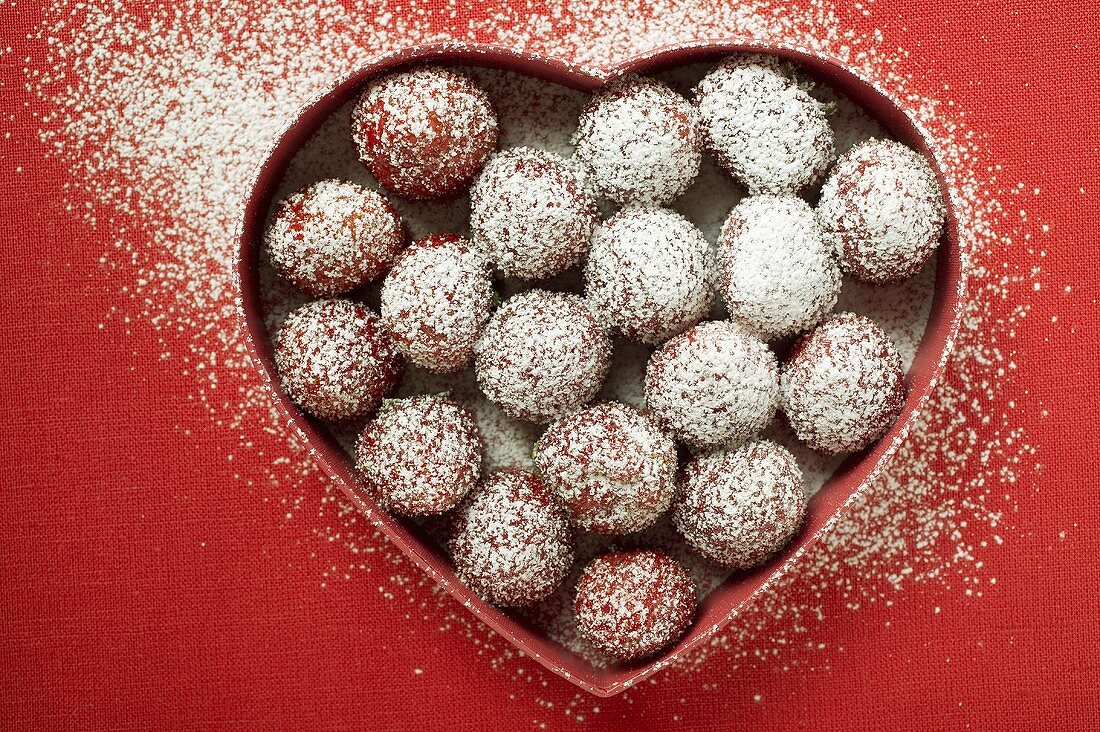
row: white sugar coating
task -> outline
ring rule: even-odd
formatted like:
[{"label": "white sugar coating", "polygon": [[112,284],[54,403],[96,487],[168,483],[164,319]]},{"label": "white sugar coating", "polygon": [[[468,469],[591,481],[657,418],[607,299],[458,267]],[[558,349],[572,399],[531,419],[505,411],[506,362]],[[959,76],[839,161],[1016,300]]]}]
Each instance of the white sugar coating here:
[{"label": "white sugar coating", "polygon": [[384,403],[381,413],[363,430],[356,447],[356,467],[371,494],[386,510],[403,515],[439,514],[454,508],[480,480],[483,448],[476,421],[469,411],[450,399],[439,396],[421,396]]},{"label": "white sugar coating", "polygon": [[343,294],[372,280],[385,271],[403,243],[403,225],[391,205],[378,193],[355,183],[328,178],[310,185],[296,192],[277,205],[265,235],[265,245],[275,269],[295,286],[314,296],[329,296]]},{"label": "white sugar coating", "polygon": [[589,240],[597,221],[596,202],[579,174],[561,157],[538,149],[523,147],[498,152],[489,161],[471,188],[470,225],[473,241],[505,276],[539,280],[556,275],[577,263],[588,249]]},{"label": "white sugar coating", "polygon": [[[500,120],[500,138],[502,146],[534,146],[568,157],[572,152],[570,137],[575,127],[578,112],[588,97],[586,93],[511,72],[488,68],[465,67],[460,70],[475,80],[488,94]],[[542,430],[533,424],[506,414],[479,390],[472,370],[450,374],[431,373],[411,365],[396,395],[405,396],[449,391],[476,414],[486,446],[486,468],[520,467],[533,468],[530,448]],[[350,131],[351,102],[340,108],[295,156],[279,189],[288,193],[305,184],[327,176],[339,176],[376,188],[378,184],[357,158]],[[445,202],[392,199],[413,236],[419,238],[438,232],[462,232],[466,226],[468,199],[464,196]],[[288,309],[301,301],[301,296],[274,275],[264,261],[261,268],[265,303],[269,309],[268,321],[273,330]],[[347,435],[349,451],[354,442],[354,435]],[[497,281],[502,290],[512,282]],[[366,295],[368,299],[374,296],[372,284]],[[641,394],[640,378],[636,391]],[[638,368],[644,368],[644,356]]]},{"label": "white sugar coating", "polygon": [[457,577],[490,603],[503,606],[520,606],[542,599],[554,591],[564,578],[573,563],[572,532],[565,512],[556,499],[533,474],[518,470],[502,470],[492,474],[475,489],[455,513],[450,544]]},{"label": "white sugar coating", "polygon": [[695,600],[699,600],[721,585],[729,575],[729,570],[705,559],[689,546],[672,524],[669,512],[665,512],[653,525],[642,531],[623,535],[607,535],[578,531],[574,547],[575,563],[569,574],[556,591],[545,599],[523,609],[521,616],[597,668],[614,664],[616,659],[595,646],[578,630],[574,618],[574,610],[577,586],[585,567],[593,560],[610,552],[647,550],[665,554],[686,570],[695,586]]},{"label": "white sugar coating", "polygon": [[728,321],[712,321],[701,324],[670,340],[654,353],[647,366],[645,380],[646,405],[652,413],[684,443],[692,449],[703,450],[737,443],[759,433],[774,417],[778,399],[779,375],[776,357],[766,344],[740,324]]},{"label": "white sugar coating", "polygon": [[380,309],[382,320],[393,337],[397,348],[414,364],[434,372],[447,373],[465,368],[472,362],[474,345],[491,313],[494,296],[492,280],[481,254],[472,248],[469,241],[453,235],[438,235],[416,242],[400,255],[383,282],[380,295]]},{"label": "white sugar coating", "polygon": [[584,271],[585,296],[603,320],[630,338],[652,344],[660,343],[694,325],[709,312],[714,296],[715,265],[711,246],[692,223],[676,212],[656,207],[628,207],[599,225],[594,233]]},{"label": "white sugar coating", "polygon": [[545,483],[561,497],[574,525],[586,530],[609,534],[622,534],[641,530],[652,524],[670,505],[676,487],[677,453],[674,441],[654,420],[632,407],[619,403],[609,402],[592,405],[553,423],[536,444],[535,463]]},{"label": "white sugar coating", "polygon": [[851,313],[840,313],[823,322],[797,346],[782,368],[780,391],[781,407],[799,438],[814,449],[832,453],[849,452],[864,448],[879,437],[892,425],[903,407],[906,393],[900,355],[890,338],[869,318]]},{"label": "white sugar coating", "polygon": [[736,448],[720,450],[696,456],[684,466],[681,489],[673,510],[673,522],[690,545],[710,560],[729,568],[744,569],[760,564],[785,545],[801,526],[806,513],[807,499],[802,473],[793,455],[783,447],[769,440],[753,440]]},{"label": "white sugar coating", "polygon": [[549,422],[590,401],[599,390],[609,369],[611,344],[609,338],[583,299],[574,295],[537,290],[530,290],[507,300],[492,317],[475,346],[475,370],[478,383],[486,395],[513,416],[539,423]]},{"label": "white sugar coating", "polygon": [[[687,191],[670,206],[690,220],[700,231],[708,241],[714,244],[729,212],[746,194],[744,187],[719,166],[713,155],[704,153],[698,176]],[[690,96],[692,90],[713,66],[713,60],[672,67],[658,72],[655,76],[686,97]],[[715,311],[721,306],[721,298],[716,298],[715,307],[710,315],[711,319],[724,319],[727,315]]]},{"label": "white sugar coating", "polygon": [[329,420],[343,420],[362,416],[376,409],[384,396],[397,384],[402,368],[400,357],[377,316],[363,305],[342,299],[327,299],[308,303],[292,311],[279,329],[274,340],[274,360],[283,388],[293,402],[314,416]]},{"label": "white sugar coating", "polygon": [[730,316],[747,325],[764,339],[769,341],[805,330],[819,322],[835,305],[841,286],[840,270],[833,250],[825,244],[811,208],[802,199],[791,196],[760,195],[743,199],[731,212],[718,239],[719,282]]},{"label": "white sugar coating", "polygon": [[918,271],[938,245],[944,224],[946,211],[941,190],[928,161],[919,153],[895,141],[872,139],[855,146],[840,158],[824,184],[817,209],[817,216],[826,239],[836,250],[843,269],[859,279],[874,283],[884,283],[909,277]]},{"label": "white sugar coating", "polygon": [[689,102],[663,83],[646,77],[629,76],[613,82],[594,94],[582,111],[574,137],[575,157],[584,170],[590,183],[603,195],[621,205],[638,204],[666,205],[685,192],[698,174],[701,161],[701,139],[695,113]]},{"label": "white sugar coating", "polygon": [[617,552],[596,558],[586,566],[578,582],[574,608],[574,616],[578,631],[608,655],[625,660],[644,658],[667,646],[682,635],[696,613],[696,589],[689,574],[669,556],[655,550]]},{"label": "white sugar coating", "polygon": [[588,92],[512,71],[486,67],[469,66],[458,69],[474,80],[488,95],[499,121],[499,143],[502,149],[525,147],[543,150],[569,160],[573,155],[572,137],[580,111],[590,96]]},{"label": "white sugar coating", "polygon": [[352,130],[359,157],[383,185],[399,195],[416,199],[448,197],[467,186],[496,145],[498,121],[487,95],[467,75],[430,65],[381,76],[367,84],[354,108]]},{"label": "white sugar coating", "polygon": [[694,99],[705,143],[721,165],[746,186],[750,193],[797,193],[823,176],[834,155],[834,140],[823,105],[808,94],[793,65],[773,57],[749,54],[729,57],[714,67],[694,89]]}]

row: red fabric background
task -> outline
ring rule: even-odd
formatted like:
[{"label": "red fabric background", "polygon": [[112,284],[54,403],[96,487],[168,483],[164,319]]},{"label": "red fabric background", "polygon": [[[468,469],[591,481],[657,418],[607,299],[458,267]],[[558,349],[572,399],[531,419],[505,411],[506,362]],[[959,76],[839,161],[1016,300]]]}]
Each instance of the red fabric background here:
[{"label": "red fabric background", "polygon": [[[1043,188],[1027,205],[1030,217],[1049,224],[1042,289],[1027,294],[1033,308],[1016,339],[1018,374],[996,397],[1013,403],[1043,468],[1011,489],[1018,509],[1008,550],[990,555],[987,572],[998,579],[978,600],[937,584],[914,585],[887,602],[844,613],[840,592],[820,598],[830,617],[808,636],[831,650],[784,673],[786,658],[732,662],[718,651],[695,673],[673,670],[623,698],[593,700],[528,660],[504,658],[508,644],[483,632],[440,631],[461,608],[416,584],[408,602],[390,602],[376,589],[385,577],[415,572],[386,550],[352,557],[343,542],[318,540],[309,511],[287,522],[286,507],[261,499],[266,465],[284,450],[285,435],[257,432],[256,450],[227,462],[238,443],[190,398],[195,380],[157,357],[186,339],[116,318],[97,328],[128,272],[97,267],[108,234],[65,210],[61,191],[71,169],[44,154],[36,132],[46,108],[24,90],[25,72],[45,50],[28,36],[42,21],[36,8],[4,8],[1,69],[7,137],[0,148],[1,299],[0,476],[7,503],[0,516],[3,551],[0,620],[0,726],[7,728],[243,727],[420,729],[561,728],[621,729],[864,728],[1086,729],[1100,725],[1100,592],[1096,587],[1100,534],[1097,488],[1100,255],[1098,31],[1087,4],[1047,4],[1030,10],[1011,2],[937,1],[914,11],[907,2],[875,2],[871,21],[853,7],[836,12],[857,31],[878,27],[919,51],[988,142],[989,155],[1003,166],[999,178]],[[346,566],[353,561],[370,569],[349,581],[319,582],[320,568]],[[319,495],[325,482],[315,471],[303,484],[302,492]],[[762,637],[741,649],[746,652],[773,647]],[[1007,247],[1006,262],[1020,265],[1025,255]],[[453,25],[444,18],[425,18],[445,32]]]}]

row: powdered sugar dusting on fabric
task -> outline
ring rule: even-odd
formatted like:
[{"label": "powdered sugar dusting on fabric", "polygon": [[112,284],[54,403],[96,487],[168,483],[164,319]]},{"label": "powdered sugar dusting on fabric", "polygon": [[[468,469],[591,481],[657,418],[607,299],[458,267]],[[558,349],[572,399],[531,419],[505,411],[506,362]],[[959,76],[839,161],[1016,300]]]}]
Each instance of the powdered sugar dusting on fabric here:
[{"label": "powdered sugar dusting on fabric", "polygon": [[[409,610],[412,621],[463,634],[484,648],[492,669],[535,688],[543,718],[565,714],[581,722],[599,713],[601,701],[546,690],[548,674],[442,594],[354,510],[334,486],[318,480],[319,469],[278,416],[254,373],[235,323],[233,229],[242,190],[293,112],[343,73],[389,49],[458,37],[479,38],[596,67],[651,48],[718,36],[777,40],[829,54],[880,86],[925,128],[946,177],[970,271],[967,311],[944,379],[891,462],[794,572],[780,578],[717,637],[709,650],[686,660],[674,674],[690,674],[706,661],[731,669],[759,663],[808,675],[827,670],[833,649],[816,643],[817,628],[869,605],[894,602],[915,584],[930,585],[927,591],[979,599],[991,579],[985,560],[1012,546],[1015,485],[1036,469],[1035,448],[1000,396],[1014,378],[1014,334],[1031,310],[1025,296],[1042,277],[1039,221],[1022,213],[1028,204],[1015,196],[1034,187],[1000,180],[979,135],[967,127],[965,111],[927,97],[931,82],[910,75],[923,57],[919,48],[892,48],[901,32],[884,17],[886,31],[863,34],[843,27],[828,5],[776,7],[773,2],[656,4],[644,12],[627,2],[578,3],[566,17],[515,9],[495,11],[471,20],[469,34],[429,23],[425,6],[417,2],[353,17],[341,5],[244,7],[182,3],[178,11],[143,23],[115,3],[89,4],[79,13],[60,3],[46,7],[38,39],[49,49],[45,67],[25,68],[28,87],[53,109],[39,120],[43,149],[72,170],[64,205],[117,244],[89,265],[95,280],[117,290],[117,305],[104,315],[103,328],[128,333],[145,327],[159,333],[164,364],[196,379],[192,399],[210,414],[211,424],[238,440],[228,458],[261,451],[256,433],[288,440],[286,453],[273,456],[269,475],[241,474],[243,487],[295,519],[287,530],[314,534],[316,544],[343,546],[348,559],[339,565],[316,562],[320,586],[338,581],[379,583],[380,596]],[[905,324],[925,322],[935,268],[932,262],[902,292],[922,304],[888,313],[868,294],[845,283],[838,308],[869,314],[850,299],[866,294],[869,305],[906,358],[921,332]],[[738,192],[726,177],[709,178],[705,163],[702,175],[730,196],[712,207],[690,190],[676,206],[698,205],[720,224]],[[866,119],[838,129],[844,104],[832,118],[839,147],[877,133]],[[584,95],[555,87],[549,107],[574,120]],[[382,551],[394,570],[380,577],[365,556]],[[720,693],[746,693],[736,679],[714,685]],[[515,127],[512,134],[541,138],[536,126]],[[820,598],[824,592],[843,598],[844,606]],[[195,34],[194,22],[217,32]],[[529,89],[538,84],[524,79],[512,85]],[[718,230],[699,224],[712,241]],[[1010,253],[1018,265],[1003,266]]]}]

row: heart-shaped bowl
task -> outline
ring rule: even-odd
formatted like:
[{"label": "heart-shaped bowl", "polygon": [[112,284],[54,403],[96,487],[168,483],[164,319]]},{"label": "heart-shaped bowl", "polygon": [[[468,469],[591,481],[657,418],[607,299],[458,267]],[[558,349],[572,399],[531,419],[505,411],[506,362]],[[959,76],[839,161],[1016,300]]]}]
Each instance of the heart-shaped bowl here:
[{"label": "heart-shaped bowl", "polygon": [[757,594],[797,564],[799,556],[820,538],[858,493],[879,472],[904,439],[943,369],[960,322],[966,281],[955,213],[949,194],[947,224],[937,256],[935,286],[928,323],[907,376],[909,395],[901,416],[882,439],[868,449],[847,458],[811,499],[805,525],[790,545],[762,566],[732,575],[702,600],[695,623],[684,637],[660,655],[638,662],[597,666],[554,641],[519,616],[488,604],[457,579],[446,553],[414,522],[389,515],[373,501],[356,475],[352,461],[326,426],[301,412],[280,388],[264,314],[259,276],[263,230],[276,191],[294,155],[335,111],[354,97],[368,77],[419,61],[504,69],[590,93],[626,73],[650,73],[743,52],[770,54],[797,62],[809,76],[849,97],[897,139],[926,155],[947,192],[944,175],[928,137],[887,95],[834,60],[803,49],[763,43],[710,41],[659,49],[606,68],[593,69],[495,47],[451,43],[414,47],[384,56],[346,76],[296,113],[259,168],[247,196],[239,223],[239,306],[245,337],[259,374],[288,423],[309,446],[314,457],[360,511],[420,567],[482,621],[548,669],[600,697],[615,695],[684,656],[719,632]]}]

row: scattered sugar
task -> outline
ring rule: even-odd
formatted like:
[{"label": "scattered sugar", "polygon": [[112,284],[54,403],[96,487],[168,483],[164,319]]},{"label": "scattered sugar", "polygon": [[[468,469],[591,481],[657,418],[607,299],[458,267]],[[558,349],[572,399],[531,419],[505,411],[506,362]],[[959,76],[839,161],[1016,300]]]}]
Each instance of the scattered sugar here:
[{"label": "scattered sugar", "polygon": [[[551,682],[548,673],[471,617],[385,540],[321,474],[306,448],[284,424],[245,356],[246,345],[235,325],[233,227],[242,192],[290,115],[341,75],[383,51],[452,37],[428,21],[428,6],[416,0],[382,23],[336,6],[263,5],[185,3],[148,23],[117,2],[89,3],[78,13],[62,2],[47,5],[32,40],[46,47],[45,63],[24,66],[27,88],[49,107],[38,121],[44,152],[71,169],[63,191],[65,208],[113,244],[104,252],[88,252],[89,277],[117,296],[98,331],[152,330],[164,350],[156,358],[196,383],[187,398],[209,414],[211,426],[236,437],[236,457],[256,456],[239,480],[257,500],[296,520],[286,530],[305,537],[303,562],[316,564],[320,587],[344,580],[378,587],[418,625],[467,637],[496,673],[527,685],[526,693],[509,695],[510,704],[540,703],[540,718],[631,703],[632,691],[609,703]],[[1014,334],[1031,308],[1025,296],[1042,272],[1016,263],[1041,260],[1021,242],[1049,230],[1033,216],[1023,223],[1011,207],[1015,188],[1002,181],[980,135],[966,125],[966,110],[927,98],[923,76],[937,74],[918,49],[888,47],[881,31],[865,35],[842,26],[832,10],[821,6],[777,8],[771,0],[725,3],[657,3],[644,12],[625,0],[576,4],[566,16],[503,8],[471,16],[469,37],[570,59],[594,69],[643,50],[709,37],[785,39],[839,59],[892,97],[925,129],[945,173],[969,266],[968,308],[943,380],[890,462],[794,570],[775,579],[706,650],[680,662],[678,677],[723,666],[734,681],[708,680],[706,693],[723,695],[738,687],[737,668],[762,665],[803,675],[827,673],[831,656],[846,649],[814,642],[822,626],[901,596],[914,584],[932,585],[923,591],[960,596],[961,577],[984,574],[976,563],[1009,552],[1017,535],[1012,518],[1018,486],[1037,470],[1036,449],[1001,398],[1013,382]],[[542,141],[575,118],[585,96],[572,90],[486,69],[506,101],[516,89],[544,91],[515,96],[516,120],[545,118],[545,125],[511,125],[501,144],[531,144],[569,155],[568,133],[553,146]],[[931,263],[918,275],[917,308],[892,298],[865,311],[845,297],[863,297],[846,281],[838,308],[875,314],[905,355],[900,330],[914,343],[923,331],[935,269]],[[697,185],[677,202],[713,241],[738,189],[705,163]],[[355,175],[369,177],[354,157],[345,108],[333,123],[344,131],[321,139],[352,151],[331,156],[332,166],[350,158]],[[430,207],[439,222],[450,211],[448,230],[461,231],[464,201]],[[336,545],[347,551],[344,563],[322,563],[317,545]],[[881,18],[889,42],[906,42],[893,19]],[[416,209],[407,203],[401,212],[418,236]],[[283,195],[324,175],[310,179],[288,177]],[[278,454],[267,452],[272,439],[287,444]],[[393,570],[379,575],[377,552]],[[195,24],[219,31],[195,35]]]}]

